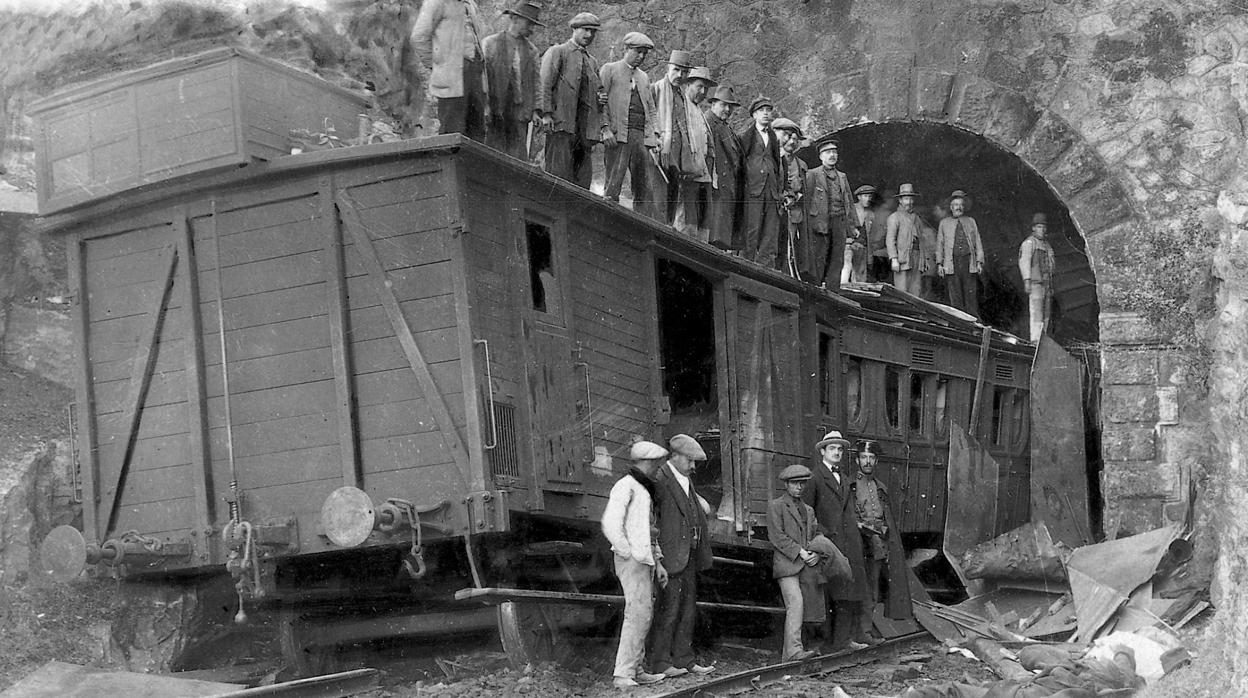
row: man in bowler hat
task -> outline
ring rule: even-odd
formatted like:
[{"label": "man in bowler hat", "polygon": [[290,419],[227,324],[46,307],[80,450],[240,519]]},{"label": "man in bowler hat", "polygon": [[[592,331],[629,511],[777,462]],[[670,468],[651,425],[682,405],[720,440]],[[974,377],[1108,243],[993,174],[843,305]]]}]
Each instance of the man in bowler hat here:
[{"label": "man in bowler hat", "polygon": [[783,184],[783,174],[778,137],[770,127],[775,118],[773,101],[760,95],[750,103],[751,122],[738,133],[742,146],[745,173],[744,178],[742,222],[743,238],[743,254],[747,259],[768,267],[774,267],[778,256]]},{"label": "man in bowler hat", "polygon": [[569,21],[573,36],[567,42],[550,47],[543,56],[537,105],[544,127],[550,130],[546,137],[545,166],[547,172],[588,189],[592,179],[591,150],[598,142],[605,141],[609,145],[615,141],[604,110],[607,98],[600,81],[598,63],[588,51],[600,27],[600,20],[591,13],[581,12]]},{"label": "man in bowler hat", "polygon": [[539,77],[537,48],[529,39],[535,26],[546,26],[539,21],[540,5],[530,0],[516,0],[502,12],[508,17],[507,29],[486,37],[482,42],[489,93],[490,116],[486,138],[487,145],[527,162],[530,155],[528,135],[533,124],[540,120],[540,114],[535,108],[535,98]]}]

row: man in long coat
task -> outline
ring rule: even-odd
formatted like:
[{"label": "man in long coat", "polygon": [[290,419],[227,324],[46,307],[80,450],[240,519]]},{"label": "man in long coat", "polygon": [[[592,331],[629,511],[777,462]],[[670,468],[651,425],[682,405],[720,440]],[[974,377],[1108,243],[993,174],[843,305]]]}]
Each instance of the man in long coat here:
[{"label": "man in long coat", "polygon": [[908,571],[904,550],[892,512],[888,489],[874,475],[882,449],[878,441],[862,440],[857,443],[857,475],[850,485],[857,521],[863,544],[866,596],[861,611],[858,637],[873,645],[880,639],[873,627],[873,612],[880,599],[881,583],[887,590],[884,613],[887,617],[900,620],[912,618]]},{"label": "man in long coat", "polygon": [[614,137],[614,143],[605,147],[606,177],[604,197],[612,201],[618,201],[626,173],[631,172],[631,186],[634,211],[645,212],[652,199],[651,184],[648,180],[648,170],[651,165],[650,150],[658,147],[657,114],[648,76],[639,68],[655,45],[650,38],[639,32],[630,32],[624,36],[625,53],[621,60],[602,65],[600,78],[607,95],[606,115]]},{"label": "man in long coat", "polygon": [[502,12],[509,17],[508,29],[488,36],[482,41],[489,93],[490,116],[486,138],[487,145],[522,160],[528,160],[528,135],[530,126],[542,116],[535,109],[535,98],[539,77],[537,48],[529,39],[535,26],[546,26],[539,21],[541,6],[531,0],[518,0]]},{"label": "man in long coat", "polygon": [[741,141],[728,122],[736,108],[740,106],[730,86],[720,85],[710,97],[710,107],[706,117],[711,134],[714,165],[714,178],[706,219],[710,244],[725,250],[740,250],[739,223],[743,160]]},{"label": "man in long coat", "polygon": [[771,127],[774,117],[774,103],[766,97],[757,97],[750,104],[751,122],[738,133],[742,146],[745,173],[744,178],[742,222],[743,240],[743,256],[768,268],[775,266],[779,250],[779,240],[783,186],[783,174],[778,138]]},{"label": "man in long coat", "polygon": [[831,624],[830,643],[832,652],[845,648],[860,649],[867,646],[852,639],[858,631],[861,604],[867,596],[864,582],[865,572],[862,546],[850,483],[852,475],[843,464],[850,443],[837,431],[830,431],[816,446],[820,454],[820,461],[812,467],[812,481],[801,499],[813,507],[818,521],[825,534],[845,556],[850,566],[852,580],[847,583],[831,583],[826,586]]},{"label": "man in long coat", "polygon": [[696,440],[683,433],[670,438],[670,457],[667,463],[659,467],[655,480],[655,489],[660,548],[664,551],[664,566],[668,575],[667,584],[659,591],[652,630],[650,659],[652,672],[670,677],[680,676],[688,673],[707,674],[713,669],[695,663],[693,652],[693,633],[696,616],[697,574],[712,566],[712,553],[705,514],[691,480],[698,463],[706,460],[706,454]]},{"label": "man in long coat", "polygon": [[600,26],[600,20],[592,13],[582,12],[568,22],[574,33],[569,41],[550,47],[543,56],[537,105],[544,126],[551,130],[546,137],[545,160],[546,172],[588,189],[592,179],[592,165],[591,152],[594,145],[605,139],[609,146],[615,140],[603,109],[607,100],[600,81],[598,63],[588,51]]},{"label": "man in long coat", "polygon": [[805,279],[811,283],[834,289],[839,288],[847,238],[856,226],[853,194],[846,175],[835,167],[839,160],[839,143],[832,138],[820,142],[817,147],[821,163],[820,167],[809,170],[806,175],[806,255],[807,263],[802,271]]},{"label": "man in long coat", "polygon": [[481,42],[484,34],[475,0],[426,0],[421,4],[410,38],[415,57],[429,72],[429,92],[436,100],[441,133],[460,133],[475,140],[483,140],[486,134],[486,88],[483,54]]}]

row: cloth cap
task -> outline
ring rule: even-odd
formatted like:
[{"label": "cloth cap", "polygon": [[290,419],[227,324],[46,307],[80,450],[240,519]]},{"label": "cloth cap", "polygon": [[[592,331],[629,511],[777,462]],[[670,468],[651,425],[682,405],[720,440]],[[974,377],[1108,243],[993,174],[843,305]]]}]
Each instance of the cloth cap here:
[{"label": "cloth cap", "polygon": [[686,78],[687,81],[696,80],[702,80],[706,82],[709,88],[717,86],[719,84],[711,77],[709,68],[704,66],[699,66],[691,69]]},{"label": "cloth cap", "polygon": [[812,473],[806,466],[799,464],[791,464],[781,471],[779,478],[783,481],[787,482],[793,480],[807,480],[812,477]]},{"label": "cloth cap", "polygon": [[816,449],[822,449],[826,446],[833,443],[840,443],[844,448],[849,448],[850,442],[842,436],[841,431],[833,430],[827,433],[816,445]]},{"label": "cloth cap", "polygon": [[707,460],[707,455],[699,443],[693,438],[685,434],[678,434],[669,439],[669,444],[673,453],[679,454],[687,457],[695,461],[702,461]]},{"label": "cloth cap", "polygon": [[689,51],[673,49],[671,52],[668,63],[680,67],[690,69],[694,68],[692,55]]},{"label": "cloth cap", "polygon": [[649,460],[666,458],[670,453],[661,446],[655,443],[647,441],[637,441],[630,448],[629,456],[631,460]]},{"label": "cloth cap", "polygon": [[898,193],[894,195],[894,198],[899,198],[903,196],[911,196],[918,197],[919,195],[914,189],[913,185],[909,183],[904,183],[900,185]]},{"label": "cloth cap", "polygon": [[950,202],[954,199],[963,199],[967,198],[967,193],[960,189],[952,192],[950,196]]},{"label": "cloth cap", "polygon": [[623,40],[623,44],[627,47],[634,48],[641,48],[654,49],[655,45],[651,39],[643,33],[634,31],[626,34]]},{"label": "cloth cap", "polygon": [[1032,225],[1047,225],[1047,218],[1046,214],[1042,213],[1034,213],[1032,220]]},{"label": "cloth cap", "polygon": [[538,26],[547,26],[539,20],[540,13],[542,6],[538,3],[531,0],[519,0],[503,10],[503,14],[510,14],[528,19],[529,21]]},{"label": "cloth cap", "polygon": [[776,119],[772,122],[771,127],[774,130],[787,130],[793,132],[799,140],[803,139],[804,137],[800,128],[797,124],[788,118],[781,117]]},{"label": "cloth cap", "polygon": [[589,28],[598,29],[602,26],[598,16],[588,12],[581,12],[573,17],[569,22],[569,26],[574,29],[579,28]]},{"label": "cloth cap", "polygon": [[712,101],[720,101],[730,105],[740,106],[740,102],[735,99],[735,95],[731,86],[725,85],[719,85],[714,92],[709,98]]},{"label": "cloth cap", "polygon": [[826,138],[818,143],[817,150],[821,154],[824,150],[833,149],[837,149],[839,152],[839,141],[832,138]]},{"label": "cloth cap", "polygon": [[871,185],[862,185],[854,190],[855,197],[863,195],[870,194],[874,195],[878,191],[875,187]]},{"label": "cloth cap", "polygon": [[864,453],[870,453],[878,456],[882,456],[883,452],[881,444],[877,441],[871,440],[861,440],[856,443],[855,449],[859,454]]},{"label": "cloth cap", "polygon": [[765,96],[758,96],[749,104],[749,113],[752,114],[762,107],[767,106],[774,107],[774,102]]}]

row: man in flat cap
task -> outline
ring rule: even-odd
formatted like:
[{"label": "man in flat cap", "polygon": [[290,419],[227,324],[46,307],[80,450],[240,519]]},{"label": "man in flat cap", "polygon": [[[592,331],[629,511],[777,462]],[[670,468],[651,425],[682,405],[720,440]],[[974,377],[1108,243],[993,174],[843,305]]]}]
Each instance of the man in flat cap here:
[{"label": "man in flat cap", "polygon": [[536,26],[546,26],[539,21],[541,6],[532,0],[514,0],[502,13],[508,17],[508,29],[486,37],[482,42],[489,93],[490,116],[486,139],[487,145],[527,162],[529,155],[531,126],[541,118],[535,107],[535,98],[539,77],[537,48],[529,39]]},{"label": "man in flat cap", "polygon": [[950,305],[978,318],[978,277],[984,262],[984,254],[977,225],[974,219],[965,215],[965,194],[961,190],[953,192],[949,204],[950,217],[940,221],[937,236],[937,258],[938,268],[946,283]]},{"label": "man in flat cap", "polygon": [[823,602],[820,593],[804,594],[801,578],[804,574],[809,578],[815,574],[814,568],[819,562],[819,556],[809,548],[819,531],[815,510],[802,500],[811,480],[811,471],[803,465],[795,464],[786,467],[779,476],[785,487],[785,494],[769,502],[767,512],[768,538],[773,547],[772,575],[779,585],[785,609],[785,616],[781,655],[783,661],[802,660],[814,656],[815,652],[805,649],[802,636],[803,621],[809,618],[821,619],[824,615]]},{"label": "man in flat cap", "polygon": [[655,193],[655,219],[670,225],[674,223],[680,203],[680,176],[682,163],[690,163],[693,157],[688,141],[688,122],[686,114],[686,101],[681,85],[694,66],[691,53],[681,50],[673,50],[668,60],[665,77],[651,85],[652,95],[656,106],[659,141],[657,160],[650,176],[651,185]]},{"label": "man in flat cap", "polygon": [[698,572],[711,568],[712,555],[705,512],[691,478],[699,464],[707,459],[706,453],[696,440],[686,434],[678,434],[669,440],[671,454],[666,464],[660,467],[655,478],[656,506],[658,513],[659,543],[664,552],[663,565],[669,577],[666,586],[659,592],[651,638],[650,667],[653,673],[674,677],[689,673],[706,674],[713,669],[696,663],[693,651],[693,633],[696,615],[697,581]]},{"label": "man in flat cap", "polygon": [[850,486],[859,530],[862,540],[866,597],[862,607],[856,638],[869,644],[876,644],[881,639],[874,629],[873,622],[874,611],[880,600],[882,588],[886,589],[884,615],[889,618],[899,620],[911,618],[908,570],[904,551],[891,509],[888,490],[874,475],[883,450],[879,442],[871,440],[861,440],[856,444],[857,460],[857,474]]},{"label": "man in flat cap", "polygon": [[841,272],[841,283],[845,284],[850,282],[863,283],[867,281],[868,260],[871,231],[876,228],[877,213],[875,205],[877,190],[873,185],[865,184],[854,190],[854,214],[850,217],[856,224],[850,235],[846,239],[845,261]]},{"label": "man in flat cap", "polygon": [[1046,240],[1047,230],[1047,216],[1043,213],[1035,213],[1032,219],[1031,232],[1028,238],[1020,245],[1018,264],[1029,302],[1029,324],[1030,340],[1034,343],[1039,343],[1050,318],[1050,301],[1052,294],[1052,282],[1055,260],[1052,248]]},{"label": "man in flat cap", "polygon": [[680,85],[685,100],[684,109],[689,160],[683,160],[686,154],[683,150],[678,191],[679,204],[672,224],[677,230],[706,243],[710,237],[704,220],[712,178],[713,168],[710,130],[700,106],[717,82],[711,78],[709,67],[694,66]]},{"label": "man in flat cap", "polygon": [[626,173],[631,173],[630,183],[635,211],[646,212],[652,201],[648,172],[651,162],[650,151],[659,145],[656,108],[647,75],[640,67],[655,45],[650,38],[639,32],[629,32],[624,38],[625,53],[621,60],[604,64],[600,71],[600,78],[607,95],[606,116],[615,140],[605,147],[606,179],[604,194],[608,200],[618,201]]},{"label": "man in flat cap", "polygon": [[728,123],[735,109],[740,106],[730,86],[720,85],[710,97],[710,104],[706,119],[711,134],[714,174],[706,223],[709,233],[709,243],[723,250],[737,250],[741,248],[739,233],[740,200],[742,183],[743,163],[741,140]]},{"label": "man in flat cap", "polygon": [[663,555],[658,540],[651,535],[656,522],[653,504],[656,488],[653,477],[668,455],[667,450],[652,442],[638,441],[630,447],[630,458],[633,463],[628,473],[613,486],[602,518],[602,528],[614,554],[614,568],[625,598],[624,616],[614,668],[614,684],[618,687],[628,687],[658,682],[665,678],[663,674],[647,674],[642,667],[646,638],[652,619],[654,582],[666,585],[667,575],[662,562]]},{"label": "man in flat cap", "polygon": [[801,499],[812,506],[823,532],[844,555],[849,563],[852,579],[847,582],[826,585],[826,594],[831,625],[830,650],[835,651],[845,648],[861,649],[867,645],[853,640],[859,622],[861,605],[866,596],[864,580],[865,573],[861,537],[859,533],[852,491],[850,487],[852,474],[846,471],[844,463],[850,443],[836,430],[828,432],[816,445],[819,455],[819,463],[812,468],[812,483],[803,494]]},{"label": "man in flat cap", "polygon": [[774,267],[778,256],[783,186],[783,173],[778,139],[771,127],[775,117],[775,106],[769,98],[759,96],[750,103],[751,123],[737,133],[742,143],[745,176],[744,180],[742,221],[743,241],[743,254],[747,259],[768,267]]},{"label": "man in flat cap", "polygon": [[902,183],[895,197],[898,202],[898,209],[888,216],[886,242],[895,287],[917,297],[921,297],[921,231],[924,224],[914,208],[918,195],[911,183]]},{"label": "man in flat cap", "polygon": [[556,176],[588,189],[592,179],[591,150],[600,141],[610,144],[615,140],[604,110],[607,96],[601,85],[597,61],[588,51],[600,26],[598,17],[584,11],[571,19],[572,36],[567,42],[550,47],[543,56],[537,105],[544,127],[551,129],[546,138],[545,163],[546,170]]},{"label": "man in flat cap", "polygon": [[807,235],[808,263],[803,271],[806,279],[811,283],[833,289],[839,288],[844,260],[846,240],[855,228],[853,195],[846,175],[836,167],[839,161],[839,142],[830,137],[819,142],[817,147],[821,166],[807,172]]},{"label": "man in flat cap", "polygon": [[799,268],[805,264],[807,251],[804,247],[804,236],[800,233],[804,227],[804,192],[808,166],[795,154],[805,137],[797,123],[785,117],[778,117],[771,123],[772,130],[779,137],[783,183],[782,202],[784,211],[782,229],[784,239],[780,245],[780,258],[778,264],[781,269],[786,270],[795,278],[800,278]]},{"label": "man in flat cap", "polygon": [[429,92],[436,100],[441,133],[459,133],[478,141],[484,140],[486,133],[486,91],[482,39],[484,35],[475,0],[425,0],[421,4],[410,38],[414,55],[428,72]]}]

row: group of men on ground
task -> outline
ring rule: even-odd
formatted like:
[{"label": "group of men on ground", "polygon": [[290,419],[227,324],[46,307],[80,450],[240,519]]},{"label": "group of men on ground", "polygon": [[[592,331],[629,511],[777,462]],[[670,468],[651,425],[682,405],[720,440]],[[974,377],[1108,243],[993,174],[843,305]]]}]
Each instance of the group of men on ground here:
[{"label": "group of men on ground", "polygon": [[[884,614],[891,618],[910,618],[909,579],[899,533],[892,516],[887,489],[873,477],[881,450],[879,442],[862,440],[857,445],[856,469],[843,465],[851,444],[835,430],[816,443],[820,462],[812,469],[796,463],[780,471],[786,494],[768,503],[768,537],[774,548],[772,575],[778,582],[786,612],[781,653],[784,660],[806,659],[815,653],[806,646],[822,637],[827,650],[858,649],[882,640],[873,625],[874,613],[884,593]],[[690,673],[705,674],[714,670],[695,661],[693,645],[698,573],[711,567],[712,557],[707,522],[711,507],[695,490],[691,475],[707,456],[695,439],[681,433],[669,440],[670,450],[645,440],[630,447],[631,469],[612,489],[601,523],[614,555],[614,568],[624,593],[625,607],[614,671],[614,682],[619,688],[647,684]]]}]

